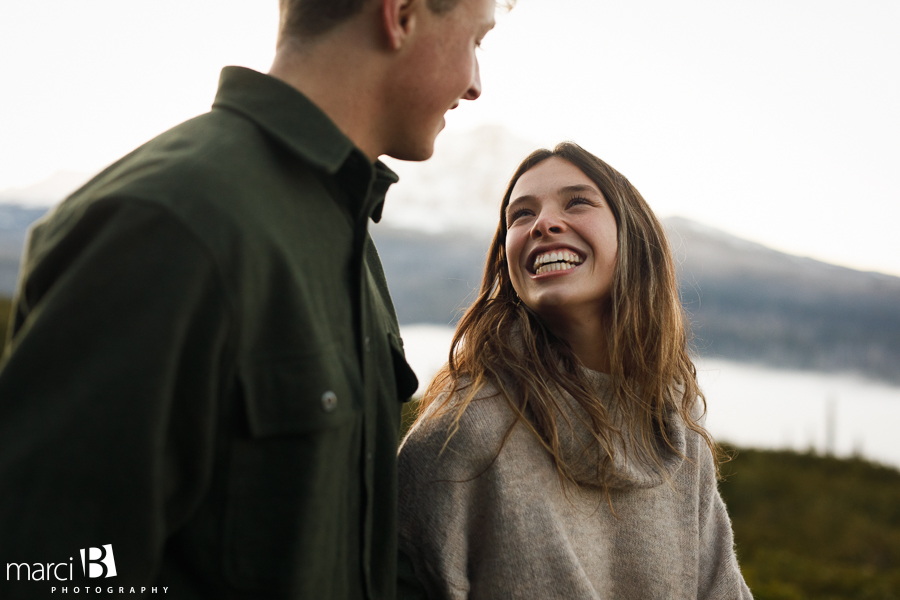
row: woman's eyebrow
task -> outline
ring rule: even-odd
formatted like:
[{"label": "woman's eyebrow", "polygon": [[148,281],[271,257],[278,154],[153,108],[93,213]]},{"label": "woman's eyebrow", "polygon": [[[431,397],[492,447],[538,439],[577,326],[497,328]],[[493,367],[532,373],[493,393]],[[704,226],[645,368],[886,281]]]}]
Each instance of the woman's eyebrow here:
[{"label": "woman's eyebrow", "polygon": [[593,186],[585,184],[577,184],[573,185],[565,186],[558,190],[558,193],[563,194],[567,193],[580,192],[589,192],[600,195],[599,190]]},{"label": "woman's eyebrow", "polygon": [[[587,192],[602,196],[601,192],[596,187],[586,184],[572,184],[574,185],[563,186],[557,190],[557,194],[562,195],[572,193],[582,193]],[[533,195],[523,195],[510,202],[506,208],[507,214],[511,208],[512,208],[518,204],[531,200],[533,200],[537,197]]]},{"label": "woman's eyebrow", "polygon": [[524,195],[526,196],[521,196],[512,201],[507,205],[506,210],[507,215],[511,209],[517,205],[526,202],[535,198],[535,196],[531,195]]}]

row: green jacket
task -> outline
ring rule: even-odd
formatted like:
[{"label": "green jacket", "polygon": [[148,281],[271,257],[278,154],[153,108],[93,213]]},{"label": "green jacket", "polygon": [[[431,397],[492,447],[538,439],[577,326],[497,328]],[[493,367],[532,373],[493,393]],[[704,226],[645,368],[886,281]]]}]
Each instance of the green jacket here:
[{"label": "green jacket", "polygon": [[[418,385],[404,358],[398,325],[378,256],[367,232],[368,219],[379,220],[385,191],[398,177],[381,163],[371,164],[317,107],[293,88],[273,78],[246,69],[226,67],[212,111],[168,131],[106,169],[32,230],[0,374],[0,565],[29,563],[32,581],[19,566],[19,583],[0,577],[0,597],[47,597],[51,589],[145,587],[176,598],[392,599],[396,593],[396,450],[401,405]],[[86,579],[79,550],[111,544],[117,576]],[[67,563],[51,575],[34,564]]]}]

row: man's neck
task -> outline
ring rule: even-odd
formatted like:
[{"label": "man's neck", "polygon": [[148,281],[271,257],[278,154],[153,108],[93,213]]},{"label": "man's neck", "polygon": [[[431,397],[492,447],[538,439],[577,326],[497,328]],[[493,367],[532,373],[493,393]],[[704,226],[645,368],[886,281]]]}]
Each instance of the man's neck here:
[{"label": "man's neck", "polygon": [[381,109],[381,100],[379,92],[379,65],[377,59],[373,59],[370,52],[364,54],[354,50],[357,46],[341,43],[341,36],[330,36],[307,47],[301,48],[289,42],[280,43],[269,74],[287,83],[301,92],[322,110],[353,143],[373,162],[384,152],[379,127],[382,120],[378,116]]}]

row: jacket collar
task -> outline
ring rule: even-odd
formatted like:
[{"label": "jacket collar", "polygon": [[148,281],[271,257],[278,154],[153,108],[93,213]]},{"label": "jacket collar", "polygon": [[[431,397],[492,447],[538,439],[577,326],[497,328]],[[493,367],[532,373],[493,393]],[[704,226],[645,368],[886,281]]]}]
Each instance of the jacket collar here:
[{"label": "jacket collar", "polygon": [[337,178],[340,182],[361,204],[375,222],[380,221],[386,190],[400,178],[380,160],[372,164],[368,159],[322,110],[297,89],[274,77],[241,67],[225,67],[221,72],[218,91],[213,105],[213,109],[222,108],[239,113],[254,123],[307,163]]}]

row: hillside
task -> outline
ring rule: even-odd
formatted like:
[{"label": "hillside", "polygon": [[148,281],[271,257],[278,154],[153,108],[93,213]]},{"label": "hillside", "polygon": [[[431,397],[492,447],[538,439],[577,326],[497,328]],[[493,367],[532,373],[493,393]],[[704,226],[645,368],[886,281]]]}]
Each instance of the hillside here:
[{"label": "hillside", "polygon": [[723,466],[724,479],[719,486],[733,522],[737,554],[745,578],[756,600],[784,600],[891,599],[900,597],[900,471],[856,459],[846,460],[785,451],[731,450],[735,458]]}]

